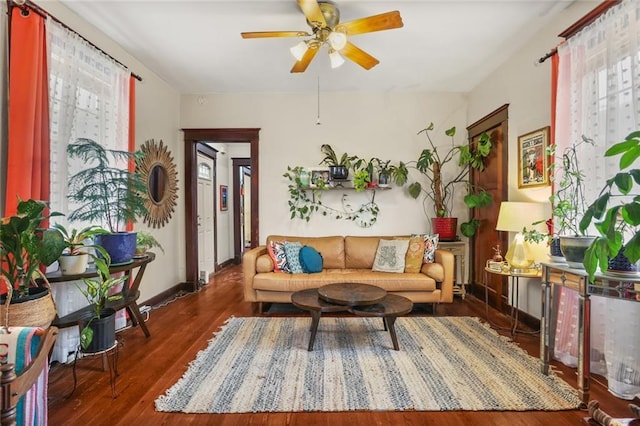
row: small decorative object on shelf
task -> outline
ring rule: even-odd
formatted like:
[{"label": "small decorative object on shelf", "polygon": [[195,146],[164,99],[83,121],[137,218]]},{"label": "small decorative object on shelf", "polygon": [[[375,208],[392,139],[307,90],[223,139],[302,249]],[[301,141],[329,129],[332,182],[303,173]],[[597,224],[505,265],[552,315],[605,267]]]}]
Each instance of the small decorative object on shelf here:
[{"label": "small decorative object on shelf", "polygon": [[503,256],[501,255],[500,248],[499,244],[492,248],[494,251],[495,252],[493,258],[492,257],[493,262],[498,263],[502,263],[503,259]]}]

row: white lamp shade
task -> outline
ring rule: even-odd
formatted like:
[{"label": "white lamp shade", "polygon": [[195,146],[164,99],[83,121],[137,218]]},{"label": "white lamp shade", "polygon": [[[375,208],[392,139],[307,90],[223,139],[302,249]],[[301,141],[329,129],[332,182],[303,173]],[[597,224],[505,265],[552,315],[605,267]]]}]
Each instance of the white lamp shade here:
[{"label": "white lamp shade", "polygon": [[340,54],[339,52],[335,51],[334,51],[329,54],[332,69],[333,68],[337,68],[344,64],[345,60],[344,59]]},{"label": "white lamp shade", "polygon": [[308,48],[308,47],[305,41],[300,41],[299,43],[294,46],[290,48],[291,53],[295,58],[298,61],[302,60]]},{"label": "white lamp shade", "polygon": [[330,45],[334,50],[339,51],[343,49],[346,45],[347,41],[347,36],[345,33],[337,31],[332,31],[328,37],[328,41]]},{"label": "white lamp shade", "polygon": [[[547,233],[547,228],[544,222],[551,217],[551,209],[549,203],[524,202],[518,202],[506,201],[501,203],[497,222],[496,226],[496,230],[501,231],[520,232],[526,227],[528,231],[534,229],[543,233]],[[534,225],[533,224],[541,221],[541,223]]]}]

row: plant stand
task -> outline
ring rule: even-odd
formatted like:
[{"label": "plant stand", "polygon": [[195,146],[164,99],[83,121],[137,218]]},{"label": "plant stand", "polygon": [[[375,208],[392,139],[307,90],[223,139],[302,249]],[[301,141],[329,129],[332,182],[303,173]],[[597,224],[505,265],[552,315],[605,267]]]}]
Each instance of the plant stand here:
[{"label": "plant stand", "polygon": [[117,377],[119,376],[117,367],[119,351],[118,353],[119,345],[117,339],[113,346],[103,351],[93,352],[86,352],[82,351],[81,346],[77,347],[73,364],[73,387],[70,393],[66,398],[70,398],[75,391],[77,384],[76,363],[77,365],[78,358],[102,356],[102,367],[104,372],[108,368],[109,370],[110,382],[112,397],[114,399],[118,396],[115,389]]}]

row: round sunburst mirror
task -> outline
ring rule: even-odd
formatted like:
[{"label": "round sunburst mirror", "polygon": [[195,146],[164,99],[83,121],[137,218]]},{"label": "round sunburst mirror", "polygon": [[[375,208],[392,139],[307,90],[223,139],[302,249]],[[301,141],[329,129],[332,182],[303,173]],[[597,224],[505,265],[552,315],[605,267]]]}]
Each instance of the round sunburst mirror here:
[{"label": "round sunburst mirror", "polygon": [[147,184],[146,205],[148,212],[143,221],[154,228],[163,227],[170,219],[176,205],[177,193],[177,174],[176,167],[171,154],[161,140],[157,143],[152,139],[147,141],[140,147],[144,155],[138,164],[138,170]]}]

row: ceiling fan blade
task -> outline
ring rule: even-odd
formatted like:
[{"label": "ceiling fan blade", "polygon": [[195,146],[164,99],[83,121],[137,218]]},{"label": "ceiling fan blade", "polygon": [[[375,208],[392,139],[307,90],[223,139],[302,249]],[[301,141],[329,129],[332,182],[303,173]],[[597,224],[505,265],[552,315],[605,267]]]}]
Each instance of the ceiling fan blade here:
[{"label": "ceiling fan blade", "polygon": [[[321,27],[326,27],[326,22],[319,5],[317,0],[297,0],[298,5],[307,19],[313,28],[317,26]],[[317,25],[312,24],[315,22]]]},{"label": "ceiling fan blade", "polygon": [[300,73],[305,71],[312,60],[315,56],[319,49],[317,48],[309,47],[301,60],[296,62],[290,72],[293,73]]},{"label": "ceiling fan blade", "polygon": [[264,31],[262,32],[242,32],[241,34],[242,38],[248,39],[253,38],[259,38],[282,37],[299,37],[310,36],[310,34],[306,32],[302,31]]},{"label": "ceiling fan blade", "polygon": [[362,67],[368,70],[370,69],[379,63],[377,59],[367,53],[350,42],[347,42],[346,46],[340,51],[342,55],[356,63]]},{"label": "ceiling fan blade", "polygon": [[339,27],[345,27],[348,35],[354,35],[384,30],[399,28],[403,27],[403,23],[399,11],[394,11],[358,19],[340,24]]}]

